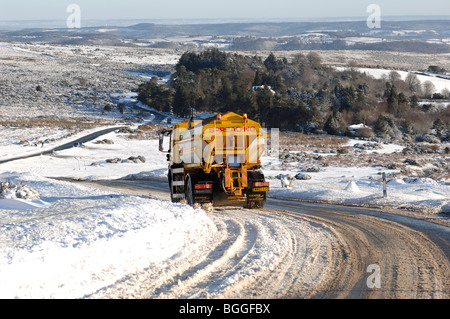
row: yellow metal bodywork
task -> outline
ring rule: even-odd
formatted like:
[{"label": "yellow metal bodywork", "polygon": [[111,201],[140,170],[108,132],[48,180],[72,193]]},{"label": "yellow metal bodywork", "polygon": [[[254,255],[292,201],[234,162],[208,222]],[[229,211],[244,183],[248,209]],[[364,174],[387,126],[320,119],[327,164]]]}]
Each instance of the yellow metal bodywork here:
[{"label": "yellow metal bodywork", "polygon": [[248,188],[248,170],[253,169],[261,164],[261,157],[264,153],[267,134],[261,127],[259,123],[232,112],[230,112],[207,120],[191,121],[184,121],[174,125],[171,138],[170,156],[171,164],[182,164],[186,173],[201,170],[206,174],[215,173],[224,180],[224,187],[231,196],[243,196],[243,189]]}]

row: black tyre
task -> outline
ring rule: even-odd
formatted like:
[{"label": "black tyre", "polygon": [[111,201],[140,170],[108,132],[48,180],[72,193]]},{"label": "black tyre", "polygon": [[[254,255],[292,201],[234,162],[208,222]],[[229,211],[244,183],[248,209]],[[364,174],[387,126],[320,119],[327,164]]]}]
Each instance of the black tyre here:
[{"label": "black tyre", "polygon": [[[247,201],[244,207],[250,209],[260,209],[264,208],[265,202],[265,192],[264,195],[264,199],[250,199],[251,191],[250,189],[247,195]],[[249,185],[253,184],[255,182],[265,182],[265,178],[263,173],[260,171],[249,171],[248,173],[249,181]]]},{"label": "black tyre", "polygon": [[260,209],[264,208],[265,201],[261,200],[257,201],[247,201],[247,202],[244,207],[244,208],[251,209]]},{"label": "black tyre", "polygon": [[186,188],[185,186],[186,192],[186,198],[187,204],[193,206],[194,204],[194,196],[192,179],[191,178],[189,174],[186,179]]}]

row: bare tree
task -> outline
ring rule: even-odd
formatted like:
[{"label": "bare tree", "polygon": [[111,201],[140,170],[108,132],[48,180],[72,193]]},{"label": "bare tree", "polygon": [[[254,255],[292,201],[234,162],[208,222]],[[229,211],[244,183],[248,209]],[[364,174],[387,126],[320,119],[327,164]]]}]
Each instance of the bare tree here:
[{"label": "bare tree", "polygon": [[398,72],[393,70],[389,73],[388,78],[391,83],[395,83],[397,81],[401,80],[401,76]]},{"label": "bare tree", "polygon": [[316,69],[321,67],[322,61],[320,55],[315,52],[310,52],[306,57],[312,68]]},{"label": "bare tree", "polygon": [[298,53],[293,56],[293,61],[292,59],[293,64],[298,65],[302,65],[306,64],[307,60],[305,55],[301,53]]},{"label": "bare tree", "polygon": [[412,73],[408,73],[407,77],[406,75],[405,81],[408,85],[410,90],[415,93],[417,93],[420,89],[420,87],[421,83],[416,74]]},{"label": "bare tree", "polygon": [[423,93],[426,98],[431,98],[433,94],[434,92],[435,94],[436,89],[435,85],[430,81],[428,80],[423,83]]},{"label": "bare tree", "polygon": [[448,99],[450,96],[450,92],[448,88],[444,88],[441,92],[441,93],[444,98],[444,99]]},{"label": "bare tree", "polygon": [[317,73],[310,67],[309,66],[304,68],[302,74],[301,79],[303,83],[306,87],[311,87],[315,84],[317,84],[319,77]]}]

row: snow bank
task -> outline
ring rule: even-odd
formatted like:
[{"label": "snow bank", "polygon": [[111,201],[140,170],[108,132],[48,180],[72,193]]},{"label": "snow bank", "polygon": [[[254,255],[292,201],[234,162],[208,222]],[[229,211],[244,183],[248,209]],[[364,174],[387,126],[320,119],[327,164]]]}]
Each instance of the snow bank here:
[{"label": "snow bank", "polygon": [[23,210],[46,206],[48,204],[40,199],[40,194],[36,190],[25,184],[16,184],[8,180],[0,180],[0,209],[19,210]]},{"label": "snow bank", "polygon": [[181,257],[195,249],[212,233],[216,230],[214,224],[206,215],[204,211],[180,204],[174,204],[164,201],[133,196],[115,195],[63,182],[58,182],[24,174],[17,174],[15,179],[35,179],[34,183],[42,186],[43,191],[51,205],[31,210],[5,210],[5,202],[0,210],[0,298],[80,298],[101,288],[112,284],[125,276],[147,268],[154,264],[173,258]]},{"label": "snow bank", "polygon": [[17,186],[9,181],[0,181],[0,199],[17,199],[34,200],[39,198],[39,193],[27,185],[22,184]]},{"label": "snow bank", "polygon": [[49,204],[39,199],[37,200],[32,200],[32,201],[15,198],[13,199],[7,198],[5,199],[0,199],[0,211],[1,209],[12,210],[25,210],[32,209],[45,206]]},{"label": "snow bank", "polygon": [[351,181],[345,188],[344,190],[351,193],[357,193],[361,192],[359,188],[355,182],[353,181]]}]

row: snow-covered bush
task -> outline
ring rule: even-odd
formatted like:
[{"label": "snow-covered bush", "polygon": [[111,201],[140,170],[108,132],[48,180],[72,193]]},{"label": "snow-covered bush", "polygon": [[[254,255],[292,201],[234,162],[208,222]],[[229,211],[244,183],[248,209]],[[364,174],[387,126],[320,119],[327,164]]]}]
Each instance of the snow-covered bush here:
[{"label": "snow-covered bush", "polygon": [[19,199],[32,200],[39,199],[40,195],[37,191],[31,188],[30,186],[22,184],[17,186],[9,181],[0,181],[0,199]]}]

